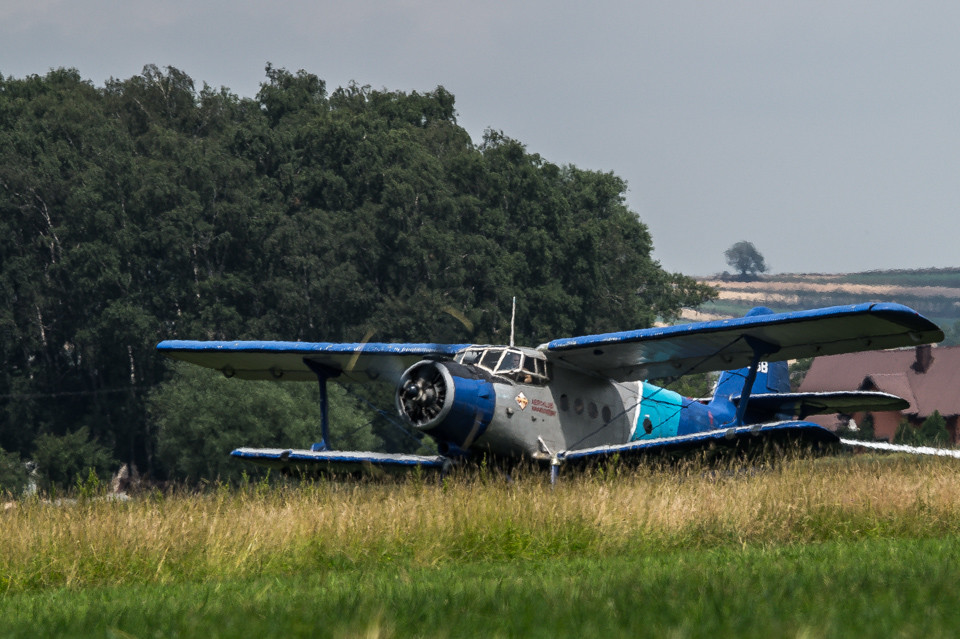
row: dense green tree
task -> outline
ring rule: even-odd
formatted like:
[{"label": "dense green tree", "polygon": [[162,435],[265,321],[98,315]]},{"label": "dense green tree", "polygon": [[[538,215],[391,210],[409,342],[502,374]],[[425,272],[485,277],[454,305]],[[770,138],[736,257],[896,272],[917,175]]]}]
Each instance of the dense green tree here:
[{"label": "dense green tree", "polygon": [[[219,478],[224,481],[236,481],[244,470],[254,473],[251,467],[237,463],[229,457],[230,451],[242,445],[265,447],[307,447],[321,439],[320,426],[319,392],[316,384],[263,382],[229,380],[218,372],[178,363],[176,374],[151,395],[147,413],[156,427],[158,438],[158,456],[175,478],[190,481]],[[330,385],[330,420],[337,425],[330,435],[335,446],[350,450],[369,450],[378,448],[382,442],[372,432],[370,419],[339,386]]]},{"label": "dense green tree", "polygon": [[894,443],[918,446],[945,446],[951,443],[950,435],[946,425],[946,421],[938,411],[934,411],[919,427],[905,421],[900,424],[894,438]]},{"label": "dense green tree", "polygon": [[933,446],[945,446],[952,443],[949,431],[946,425],[946,421],[939,411],[934,411],[921,425],[919,429],[919,433],[922,440],[927,444]]},{"label": "dense green tree", "polygon": [[923,439],[919,429],[915,426],[907,421],[902,421],[899,425],[895,434],[893,443],[898,444],[914,446],[920,446],[926,443]]},{"label": "dense green tree", "polygon": [[78,478],[84,479],[92,472],[102,479],[109,478],[113,464],[113,460],[108,450],[92,438],[86,426],[75,431],[71,431],[62,436],[43,434],[36,438],[32,458],[36,464],[41,488],[47,490],[54,488],[64,489],[76,484]]},{"label": "dense green tree", "polygon": [[9,495],[19,495],[27,487],[28,481],[28,474],[26,466],[18,453],[9,453],[0,448],[0,498]]},{"label": "dense green tree", "polygon": [[[511,297],[518,297],[517,342],[533,344],[558,336],[643,327],[711,297],[711,290],[682,275],[665,272],[651,257],[652,241],[646,226],[624,204],[625,183],[614,175],[552,164],[499,132],[489,131],[477,145],[457,123],[454,97],[441,86],[427,93],[380,91],[354,84],[330,91],[317,75],[269,67],[257,97],[241,98],[224,89],[198,88],[182,70],[150,66],[137,76],[95,87],[70,68],[21,79],[0,77],[0,293],[7,302],[0,311],[0,446],[25,458],[77,435],[154,476],[198,477],[227,471],[215,466],[184,466],[172,455],[178,431],[156,406],[175,411],[171,392],[188,393],[187,385],[162,386],[146,420],[148,393],[171,375],[153,348],[163,338],[505,342],[508,336]],[[378,417],[377,433],[387,447],[418,444]],[[209,435],[210,446],[246,445],[247,423],[242,431]],[[214,429],[213,416],[201,421]]]}]

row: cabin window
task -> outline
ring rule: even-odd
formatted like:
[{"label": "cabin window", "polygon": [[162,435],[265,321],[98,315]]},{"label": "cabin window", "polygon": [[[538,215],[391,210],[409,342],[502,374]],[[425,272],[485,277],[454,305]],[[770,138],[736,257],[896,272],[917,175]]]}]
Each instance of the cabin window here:
[{"label": "cabin window", "polygon": [[529,356],[525,356],[524,361],[524,370],[528,371],[533,375],[548,378],[549,376],[547,369],[547,361]]},{"label": "cabin window", "polygon": [[569,410],[569,397],[565,394],[561,394],[559,401],[559,406],[560,410],[565,412]]},{"label": "cabin window", "polygon": [[549,380],[549,375],[547,371],[546,361],[537,357],[524,353],[521,369],[515,377],[517,381],[528,384],[545,385]]},{"label": "cabin window", "polygon": [[584,404],[583,399],[578,397],[574,402],[574,412],[578,415],[582,414],[584,409]]},{"label": "cabin window", "polygon": [[593,419],[597,418],[598,414],[598,409],[595,403],[591,401],[588,405],[588,413],[589,417]]},{"label": "cabin window", "polygon": [[545,385],[550,379],[550,369],[545,359],[531,349],[527,349],[500,347],[492,347],[480,348],[474,347],[463,351],[455,356],[455,361],[462,364],[476,366],[484,369],[493,374],[526,384]]}]

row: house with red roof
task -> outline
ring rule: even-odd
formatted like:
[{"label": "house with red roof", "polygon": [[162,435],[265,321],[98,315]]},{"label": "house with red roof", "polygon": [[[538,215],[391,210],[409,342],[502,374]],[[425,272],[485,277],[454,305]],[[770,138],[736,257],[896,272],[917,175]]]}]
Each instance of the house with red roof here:
[{"label": "house with red roof", "polygon": [[[815,358],[800,387],[800,392],[813,392],[847,390],[866,390],[886,392],[903,398],[909,402],[909,407],[901,412],[870,412],[876,437],[892,441],[900,423],[905,420],[916,426],[920,425],[937,410],[944,418],[953,443],[958,443],[958,418],[960,414],[960,347],[936,347],[922,345],[912,349],[852,353]],[[809,419],[834,430],[845,426],[851,417],[855,422],[861,422],[868,413],[850,415],[826,415]]]}]

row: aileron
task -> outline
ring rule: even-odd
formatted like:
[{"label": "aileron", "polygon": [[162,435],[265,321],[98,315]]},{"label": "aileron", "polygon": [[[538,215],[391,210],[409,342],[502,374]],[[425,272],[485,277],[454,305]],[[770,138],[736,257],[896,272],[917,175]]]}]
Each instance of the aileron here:
[{"label": "aileron", "polygon": [[936,325],[907,307],[895,304],[863,304],[787,313],[772,313],[734,319],[555,340],[539,347],[557,364],[595,372],[620,381],[669,377],[700,372],[731,369],[748,365],[755,354],[750,339],[771,346],[764,358],[768,362],[831,354],[907,346],[943,340],[943,333]]}]

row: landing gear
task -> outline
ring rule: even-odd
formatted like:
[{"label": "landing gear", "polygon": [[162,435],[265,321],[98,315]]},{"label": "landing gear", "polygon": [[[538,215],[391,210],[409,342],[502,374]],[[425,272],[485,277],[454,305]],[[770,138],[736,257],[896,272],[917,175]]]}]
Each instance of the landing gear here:
[{"label": "landing gear", "polygon": [[329,404],[327,390],[327,380],[340,375],[342,371],[304,358],[303,361],[308,368],[317,375],[319,383],[320,395],[321,421],[321,441],[311,445],[311,451],[322,451],[333,450],[330,440],[329,429]]}]

